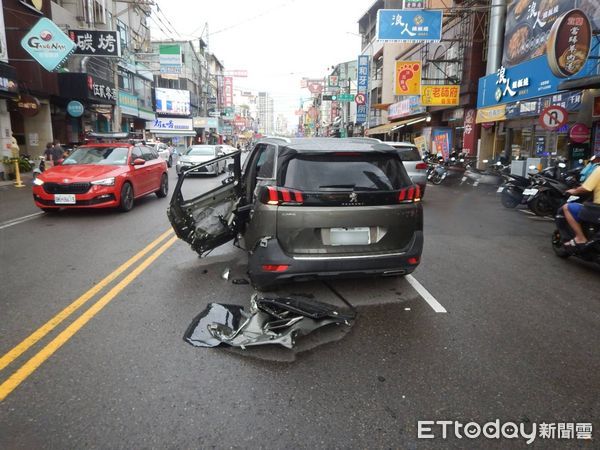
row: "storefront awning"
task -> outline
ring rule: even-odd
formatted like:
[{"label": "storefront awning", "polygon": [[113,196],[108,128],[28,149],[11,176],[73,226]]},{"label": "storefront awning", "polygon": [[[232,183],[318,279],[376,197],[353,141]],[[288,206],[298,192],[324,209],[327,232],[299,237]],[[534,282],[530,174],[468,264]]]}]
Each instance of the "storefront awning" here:
[{"label": "storefront awning", "polygon": [[572,80],[563,81],[559,84],[558,89],[562,90],[583,89],[595,89],[600,88],[600,75],[591,76]]},{"label": "storefront awning", "polygon": [[486,122],[491,122],[502,121],[506,120],[506,104],[505,104],[492,107],[477,109],[476,122],[478,124]]},{"label": "storefront awning", "polygon": [[154,136],[159,137],[170,137],[179,136],[184,137],[188,136],[195,137],[197,132],[193,131],[167,130],[146,130],[149,132],[153,134]]},{"label": "storefront awning", "polygon": [[387,111],[389,107],[392,103],[377,103],[371,105],[371,108],[376,109],[383,110]]},{"label": "storefront awning", "polygon": [[369,136],[371,135],[378,134],[385,134],[391,131],[397,124],[398,123],[388,123],[386,124],[367,129],[364,133]]}]

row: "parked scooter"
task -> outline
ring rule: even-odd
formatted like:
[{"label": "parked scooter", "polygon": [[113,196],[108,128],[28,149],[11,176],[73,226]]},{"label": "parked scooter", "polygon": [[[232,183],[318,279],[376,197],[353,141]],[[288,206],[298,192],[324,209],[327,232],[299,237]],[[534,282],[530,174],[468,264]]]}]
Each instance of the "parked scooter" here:
[{"label": "parked scooter", "polygon": [[[535,186],[524,191],[524,195],[527,196],[527,204],[530,210],[539,216],[554,216],[559,208],[564,202],[564,197],[567,190],[575,186],[566,184],[565,179],[557,169],[551,167],[533,176]],[[562,162],[558,164],[558,169],[565,169],[566,165]],[[530,170],[534,170],[536,166],[530,166]],[[559,179],[552,177],[556,175]]]},{"label": "parked scooter", "polygon": [[[488,165],[486,169],[482,170],[471,166],[471,164],[467,164],[465,172],[460,184],[465,185],[469,184],[475,187],[482,185],[492,186],[496,187],[503,183],[503,175],[509,171],[510,166],[501,164],[503,163],[499,161],[492,165]],[[483,164],[488,164],[490,160],[483,160]]]},{"label": "parked scooter", "polygon": [[[573,248],[564,244],[573,239],[574,234],[568,224],[560,207],[555,217],[555,221],[557,228],[552,235],[552,246],[556,255],[562,258],[567,258],[573,256],[586,261],[594,262],[600,265],[600,205],[590,203],[586,203],[579,215],[584,233],[588,241],[586,244]],[[568,201],[579,201],[578,197],[570,197]]]},{"label": "parked scooter", "polygon": [[514,208],[522,204],[526,204],[529,197],[524,195],[525,190],[532,187],[532,177],[524,177],[513,174],[507,173],[503,175],[505,181],[503,185],[498,188],[497,192],[501,193],[501,202],[504,207],[509,208]]}]

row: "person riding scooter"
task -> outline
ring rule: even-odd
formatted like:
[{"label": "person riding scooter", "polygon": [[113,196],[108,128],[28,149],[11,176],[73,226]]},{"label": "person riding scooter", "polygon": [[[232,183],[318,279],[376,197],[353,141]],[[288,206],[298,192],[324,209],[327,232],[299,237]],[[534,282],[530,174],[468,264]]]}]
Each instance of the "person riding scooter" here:
[{"label": "person riding scooter", "polygon": [[[576,236],[564,245],[568,248],[577,249],[583,246],[587,243],[587,239],[580,224],[582,211],[586,208],[586,204],[576,203],[572,202],[567,204],[562,207],[563,212],[569,225]],[[581,196],[593,193],[593,198],[592,203],[595,205],[600,205],[600,170],[594,170],[580,187],[567,190],[566,193],[575,196]]]}]

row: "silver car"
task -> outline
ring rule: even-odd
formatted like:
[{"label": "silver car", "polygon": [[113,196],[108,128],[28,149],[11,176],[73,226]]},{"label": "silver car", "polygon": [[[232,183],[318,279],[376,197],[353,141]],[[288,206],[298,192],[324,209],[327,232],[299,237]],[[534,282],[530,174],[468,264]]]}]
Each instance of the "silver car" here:
[{"label": "silver car", "polygon": [[427,183],[427,164],[423,160],[418,148],[414,144],[403,142],[392,142],[388,141],[383,143],[391,146],[397,149],[400,157],[407,172],[412,181],[420,187],[421,191],[421,195],[423,197]]},{"label": "silver car", "polygon": [[[179,158],[176,165],[176,170],[177,174],[181,174],[185,170],[189,169],[202,163],[225,155],[223,148],[219,145],[191,145]],[[215,175],[225,172],[226,166],[226,160],[217,161],[217,162],[194,169],[191,173]]]},{"label": "silver car", "polygon": [[[234,153],[233,175],[224,181],[223,185],[192,199],[185,199],[179,193],[186,176],[180,178],[170,203],[168,216],[178,236],[190,244],[201,256],[216,247],[235,238],[248,253],[248,273],[253,284],[258,288],[265,288],[280,282],[321,278],[406,275],[418,266],[423,246],[423,223],[419,188],[411,182],[395,149],[375,139],[359,138],[336,139],[326,138],[291,139],[281,138],[266,138],[259,141],[249,153],[242,170],[240,166],[240,152]],[[220,159],[228,160],[227,154]]]}]

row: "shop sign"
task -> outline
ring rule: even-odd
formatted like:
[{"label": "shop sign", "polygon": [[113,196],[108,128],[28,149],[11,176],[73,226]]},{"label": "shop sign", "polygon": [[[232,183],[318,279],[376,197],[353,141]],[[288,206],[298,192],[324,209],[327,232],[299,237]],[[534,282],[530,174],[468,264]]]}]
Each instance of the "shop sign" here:
[{"label": "shop sign", "polygon": [[227,135],[232,135],[233,133],[233,127],[230,125],[222,125],[219,131],[220,134]]},{"label": "shop sign", "polygon": [[139,112],[138,105],[138,97],[127,92],[119,90],[118,97],[118,105],[121,109],[122,113],[138,117]]},{"label": "shop sign", "polygon": [[425,0],[403,0],[403,10],[412,9],[424,9],[425,7]]},{"label": "shop sign", "polygon": [[196,128],[212,128],[217,129],[218,127],[218,118],[212,117],[202,117],[198,116],[193,118],[193,127]]},{"label": "shop sign", "polygon": [[182,68],[182,61],[181,48],[179,44],[159,44],[159,54],[160,74],[181,74]]},{"label": "shop sign", "polygon": [[39,113],[40,109],[40,103],[38,99],[30,95],[24,95],[21,95],[17,101],[17,107],[21,115],[25,117],[34,117]]},{"label": "shop sign", "polygon": [[67,105],[67,113],[72,117],[78,118],[82,116],[84,113],[84,105],[80,102],[75,100],[71,100]]},{"label": "shop sign", "polygon": [[73,54],[94,56],[115,57],[121,57],[121,51],[119,33],[115,31],[77,30],[69,30],[69,37],[77,45]]},{"label": "shop sign", "polygon": [[572,92],[564,92],[549,96],[542,97],[528,101],[524,101],[513,103],[506,105],[506,118],[511,119],[529,116],[539,116],[542,110],[549,106],[555,105],[560,106],[571,112],[577,111],[581,108],[582,91],[574,91]]},{"label": "shop sign", "polygon": [[55,23],[45,17],[40,19],[24,37],[21,41],[21,46],[44,68],[49,71],[54,71],[62,65],[75,49],[76,45]]},{"label": "shop sign", "polygon": [[116,102],[118,97],[116,89],[113,84],[95,77],[88,75],[87,79],[88,81],[88,88],[91,96],[99,99],[113,101],[111,102]]},{"label": "shop sign", "polygon": [[233,77],[224,77],[223,91],[224,95],[223,100],[223,106],[226,107],[232,107],[233,105]]},{"label": "shop sign", "polygon": [[583,11],[577,9],[573,9],[556,20],[552,28],[547,44],[547,55],[549,64],[553,74],[559,77],[567,77],[577,74],[583,67],[588,58],[591,47],[592,32],[591,23]]},{"label": "shop sign", "polygon": [[476,152],[477,131],[475,122],[476,114],[475,109],[469,109],[464,113],[463,134],[463,152],[467,154],[475,154]]},{"label": "shop sign", "polygon": [[16,70],[15,68],[7,64],[0,62],[0,96],[15,97],[18,92],[18,86]]},{"label": "shop sign", "polygon": [[[561,26],[558,22],[562,21],[564,26],[565,19],[576,7],[580,10],[580,14],[586,15],[592,23],[592,29],[600,27],[600,11],[597,0],[520,0],[511,2],[508,8],[506,20],[503,59],[502,64],[506,67],[513,66],[545,54],[554,51],[556,42],[552,31]],[[564,51],[558,54],[559,59]]]},{"label": "shop sign", "polygon": [[539,118],[539,124],[545,129],[549,131],[555,131],[565,125],[568,120],[568,112],[563,107],[559,106],[549,106],[542,111]]},{"label": "shop sign", "polygon": [[399,102],[393,104],[388,107],[388,119],[392,120],[395,119],[417,114],[424,113],[426,110],[426,108],[420,104],[420,97],[416,96],[411,96],[404,99]]},{"label": "shop sign", "polygon": [[456,108],[452,109],[447,109],[442,112],[442,121],[446,122],[457,121],[462,120],[464,117],[464,109],[462,108]]},{"label": "shop sign", "polygon": [[155,96],[156,112],[162,114],[178,115],[185,116],[190,115],[190,91],[164,88],[157,88],[155,90]]},{"label": "shop sign", "polygon": [[424,136],[419,136],[414,138],[414,142],[417,147],[422,155],[429,151],[428,150],[427,144],[426,140]]},{"label": "shop sign", "polygon": [[396,61],[395,72],[395,95],[421,95],[421,61]]},{"label": "shop sign", "polygon": [[588,141],[590,137],[590,129],[584,124],[580,123],[576,123],[570,128],[569,133],[569,137],[572,142],[579,143],[583,143]]},{"label": "shop sign", "polygon": [[169,130],[178,131],[193,131],[193,124],[192,119],[176,118],[157,118],[153,121],[146,121],[146,129],[152,132],[159,131]]},{"label": "shop sign", "polygon": [[322,82],[318,82],[312,81],[307,84],[307,87],[309,91],[313,94],[318,94],[322,93],[323,89],[323,84]]},{"label": "shop sign", "polygon": [[[582,69],[575,75],[565,78],[560,78],[553,74],[545,56],[541,56],[510,68],[502,67],[495,73],[479,79],[477,107],[481,108],[499,104],[526,100],[557,93],[559,84],[566,80],[581,78],[596,73],[596,61],[590,57]],[[594,50],[594,54],[600,54],[600,46]]]},{"label": "shop sign", "polygon": [[488,122],[493,122],[506,120],[506,105],[500,105],[498,106],[480,109],[477,110],[476,121],[477,124]]},{"label": "shop sign", "polygon": [[[356,114],[356,123],[361,124],[367,121],[368,113],[368,108],[367,104],[368,98],[369,64],[370,55],[359,55],[357,65],[357,92],[356,101],[357,105]],[[364,98],[364,102],[360,103],[358,102]]]},{"label": "shop sign", "polygon": [[420,10],[416,11],[397,9],[379,9],[377,15],[376,37],[378,41],[387,42],[440,42],[442,33],[442,11],[430,10]]},{"label": "shop sign", "polygon": [[443,106],[458,105],[460,98],[460,87],[457,85],[421,85],[421,104],[427,106]]},{"label": "shop sign", "polygon": [[328,76],[328,86],[331,87],[338,87],[339,85],[339,77],[336,75],[332,75]]},{"label": "shop sign", "polygon": [[42,12],[43,6],[43,0],[19,0],[21,4],[25,6],[31,10],[39,14]]}]

